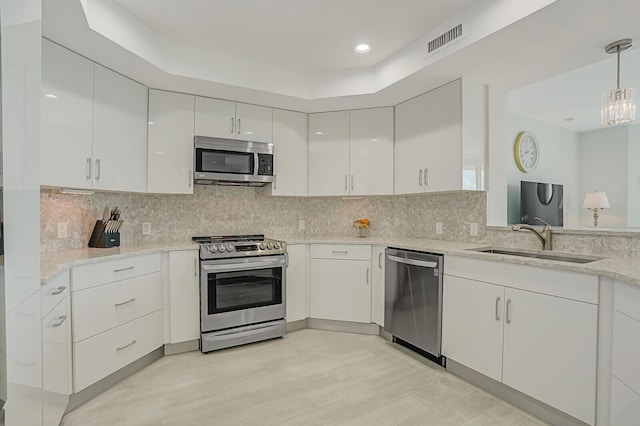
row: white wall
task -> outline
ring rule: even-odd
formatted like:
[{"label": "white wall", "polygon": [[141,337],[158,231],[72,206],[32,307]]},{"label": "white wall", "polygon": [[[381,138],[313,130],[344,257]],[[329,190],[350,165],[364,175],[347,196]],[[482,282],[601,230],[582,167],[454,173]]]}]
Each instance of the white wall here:
[{"label": "white wall", "polygon": [[628,145],[628,170],[627,207],[628,211],[627,220],[627,227],[640,227],[640,125],[628,126],[629,134]]},{"label": "white wall", "polygon": [[[601,211],[598,226],[602,228],[619,227],[626,227],[627,208],[628,168],[628,126],[618,126],[580,133],[580,196],[583,200],[585,193],[595,191],[606,192],[611,208]],[[581,209],[580,216],[580,227],[593,227],[593,218],[592,213],[585,209]]]},{"label": "white wall", "polygon": [[[509,111],[507,118],[507,145],[509,156],[507,163],[507,218],[509,224],[519,223],[520,187],[520,181],[532,181],[559,184],[563,184],[564,202],[564,227],[578,227],[581,202],[578,189],[579,154],[578,149],[579,138],[577,133],[556,126],[550,125]],[[513,146],[518,133],[525,130],[530,131],[535,135],[539,145],[539,160],[537,168],[532,173],[523,173],[517,167],[513,154]]]}]

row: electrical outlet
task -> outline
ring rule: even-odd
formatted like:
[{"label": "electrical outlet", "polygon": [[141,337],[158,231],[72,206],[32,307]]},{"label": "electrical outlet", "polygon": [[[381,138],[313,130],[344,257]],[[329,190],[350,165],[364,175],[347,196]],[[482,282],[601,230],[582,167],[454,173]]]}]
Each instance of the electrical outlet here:
[{"label": "electrical outlet", "polygon": [[59,223],[57,224],[57,228],[58,238],[60,239],[67,238],[68,236],[67,223]]},{"label": "electrical outlet", "polygon": [[151,223],[149,222],[143,222],[142,231],[143,235],[147,235],[151,234]]},{"label": "electrical outlet", "polygon": [[436,222],[436,234],[438,235],[442,235],[443,231],[443,224],[440,222]]},{"label": "electrical outlet", "polygon": [[471,223],[470,226],[470,236],[474,236],[474,237],[478,236],[478,223]]},{"label": "electrical outlet", "polygon": [[305,221],[304,219],[300,219],[298,224],[299,226],[299,230],[305,230]]}]

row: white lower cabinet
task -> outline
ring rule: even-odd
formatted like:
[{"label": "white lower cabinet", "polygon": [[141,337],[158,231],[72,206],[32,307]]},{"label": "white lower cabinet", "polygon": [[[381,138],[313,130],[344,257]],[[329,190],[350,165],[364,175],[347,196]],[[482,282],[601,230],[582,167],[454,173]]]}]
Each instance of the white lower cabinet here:
[{"label": "white lower cabinet", "polygon": [[364,323],[370,323],[371,319],[371,247],[367,245],[335,245],[315,244],[310,246],[310,318],[346,321]]},{"label": "white lower cabinet", "polygon": [[163,346],[162,282],[160,254],[152,254],[90,264],[74,267],[71,272],[72,327],[73,355],[73,389],[76,393],[156,349]]},{"label": "white lower cabinet", "polygon": [[303,244],[296,244],[292,245],[287,245],[288,265],[286,276],[286,318],[287,322],[291,322],[303,320],[309,317],[309,292],[308,269],[308,262],[307,245]]},{"label": "white lower cabinet", "polygon": [[616,281],[613,317],[612,383],[611,398],[611,425],[637,425],[640,418],[640,288]]},{"label": "white lower cabinet", "polygon": [[442,340],[443,354],[451,359],[591,425],[595,424],[597,334],[598,320],[598,280],[596,276],[473,259],[450,257],[445,258],[445,270],[443,300],[443,333]]},{"label": "white lower cabinet", "polygon": [[173,251],[169,253],[169,262],[170,324],[170,344],[178,343],[193,340],[200,338],[200,309],[199,298],[200,294],[199,271],[199,253],[196,249],[187,251]]},{"label": "white lower cabinet", "polygon": [[384,328],[385,290],[385,246],[372,246],[372,267],[371,280],[372,284],[371,295],[371,323],[375,323]]}]

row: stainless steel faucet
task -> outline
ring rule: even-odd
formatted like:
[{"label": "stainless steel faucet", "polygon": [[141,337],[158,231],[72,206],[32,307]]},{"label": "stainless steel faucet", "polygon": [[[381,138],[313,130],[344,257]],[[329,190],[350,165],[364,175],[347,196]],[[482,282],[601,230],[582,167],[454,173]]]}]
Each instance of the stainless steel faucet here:
[{"label": "stainless steel faucet", "polygon": [[550,224],[544,221],[537,217],[533,218],[545,225],[541,232],[537,230],[529,225],[525,224],[518,224],[513,226],[512,229],[514,231],[527,230],[533,232],[540,241],[542,245],[542,250],[552,250],[552,230]]}]

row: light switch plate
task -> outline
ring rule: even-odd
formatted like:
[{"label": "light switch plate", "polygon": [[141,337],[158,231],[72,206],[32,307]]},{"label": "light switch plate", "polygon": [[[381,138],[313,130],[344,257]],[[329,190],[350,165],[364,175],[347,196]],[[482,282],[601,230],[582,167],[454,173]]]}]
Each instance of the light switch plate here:
[{"label": "light switch plate", "polygon": [[58,237],[60,239],[66,238],[68,237],[68,233],[67,224],[66,222],[62,223],[58,223],[57,225],[57,229]]},{"label": "light switch plate", "polygon": [[470,236],[478,236],[478,223],[471,223],[470,228]]},{"label": "light switch plate", "polygon": [[151,233],[151,223],[149,222],[143,222],[143,224],[142,231],[143,235],[150,235]]},{"label": "light switch plate", "polygon": [[442,235],[443,231],[443,224],[440,222],[436,222],[436,234],[438,235]]}]

